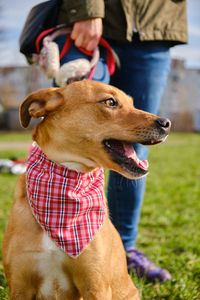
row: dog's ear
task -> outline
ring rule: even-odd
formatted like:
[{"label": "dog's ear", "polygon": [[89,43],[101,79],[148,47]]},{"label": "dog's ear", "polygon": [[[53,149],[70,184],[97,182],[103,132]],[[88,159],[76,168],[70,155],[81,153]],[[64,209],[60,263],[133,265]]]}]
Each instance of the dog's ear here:
[{"label": "dog's ear", "polygon": [[31,118],[31,117],[36,118],[42,117],[47,115],[49,112],[53,111],[59,107],[61,106],[64,101],[64,98],[60,91],[59,93],[60,88],[50,88],[42,90],[41,90],[31,93],[23,102],[20,107],[20,122],[22,126],[22,127],[27,128],[30,122]]}]

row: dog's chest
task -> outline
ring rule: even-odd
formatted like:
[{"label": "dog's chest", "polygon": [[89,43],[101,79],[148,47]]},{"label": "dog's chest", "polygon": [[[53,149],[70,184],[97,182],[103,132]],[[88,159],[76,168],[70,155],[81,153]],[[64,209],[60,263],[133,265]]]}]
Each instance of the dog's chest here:
[{"label": "dog's chest", "polygon": [[60,290],[65,291],[69,290],[71,285],[67,275],[63,270],[63,266],[67,259],[67,255],[61,250],[55,244],[47,235],[48,234],[44,233],[42,243],[43,253],[37,254],[36,258],[37,264],[37,271],[42,278],[42,284],[40,288],[40,292],[43,296],[47,297],[53,294],[53,291],[55,288]]}]

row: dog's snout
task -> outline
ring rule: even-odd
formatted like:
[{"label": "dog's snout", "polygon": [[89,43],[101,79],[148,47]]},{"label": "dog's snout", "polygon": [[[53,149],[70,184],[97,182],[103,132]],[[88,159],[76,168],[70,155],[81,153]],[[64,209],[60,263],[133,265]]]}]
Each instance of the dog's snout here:
[{"label": "dog's snout", "polygon": [[157,118],[155,122],[157,127],[160,128],[164,129],[165,131],[169,131],[170,127],[171,127],[171,123],[169,119],[165,118]]}]

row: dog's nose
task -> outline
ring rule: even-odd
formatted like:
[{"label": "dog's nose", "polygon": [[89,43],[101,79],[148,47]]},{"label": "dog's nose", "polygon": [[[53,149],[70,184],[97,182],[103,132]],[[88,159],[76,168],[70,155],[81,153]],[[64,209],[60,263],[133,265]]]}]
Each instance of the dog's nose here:
[{"label": "dog's nose", "polygon": [[155,122],[157,127],[160,128],[161,128],[166,131],[166,132],[170,130],[171,124],[170,120],[166,118],[157,118]]}]

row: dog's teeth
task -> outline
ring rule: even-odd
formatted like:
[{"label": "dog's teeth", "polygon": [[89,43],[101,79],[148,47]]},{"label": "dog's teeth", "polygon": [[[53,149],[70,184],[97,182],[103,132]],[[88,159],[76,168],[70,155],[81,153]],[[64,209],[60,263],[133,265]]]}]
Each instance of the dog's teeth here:
[{"label": "dog's teeth", "polygon": [[107,147],[111,148],[111,147],[108,141],[105,142],[107,143],[105,143]]}]

